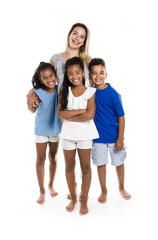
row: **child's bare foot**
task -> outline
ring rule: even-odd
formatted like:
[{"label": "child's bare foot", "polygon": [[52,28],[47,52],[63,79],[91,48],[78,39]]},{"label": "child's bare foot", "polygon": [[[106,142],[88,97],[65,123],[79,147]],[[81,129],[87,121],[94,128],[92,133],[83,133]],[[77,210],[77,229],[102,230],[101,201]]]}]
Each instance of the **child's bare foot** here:
[{"label": "child's bare foot", "polygon": [[71,200],[67,207],[66,206],[66,210],[69,212],[72,212],[74,209],[77,202],[77,200],[75,199],[73,200]]},{"label": "child's bare foot", "polygon": [[69,194],[71,193],[67,194],[67,199],[71,200],[71,194]]},{"label": "child's bare foot", "polygon": [[105,203],[107,200],[107,192],[102,192],[99,197],[98,200],[100,203]]},{"label": "child's bare foot", "polygon": [[44,204],[45,200],[45,192],[44,194],[40,193],[40,195],[38,199],[37,198],[37,203],[42,204],[40,205]]},{"label": "child's bare foot", "polygon": [[49,186],[48,186],[50,194],[52,197],[56,197],[58,194],[59,193],[55,191],[53,187]]},{"label": "child's bare foot", "polygon": [[88,212],[89,211],[87,205],[87,201],[85,202],[86,201],[82,201],[80,207],[80,215],[86,215]]},{"label": "child's bare foot", "polygon": [[131,199],[131,195],[127,192],[126,193],[125,189],[119,189],[120,193],[123,198],[127,200]]}]

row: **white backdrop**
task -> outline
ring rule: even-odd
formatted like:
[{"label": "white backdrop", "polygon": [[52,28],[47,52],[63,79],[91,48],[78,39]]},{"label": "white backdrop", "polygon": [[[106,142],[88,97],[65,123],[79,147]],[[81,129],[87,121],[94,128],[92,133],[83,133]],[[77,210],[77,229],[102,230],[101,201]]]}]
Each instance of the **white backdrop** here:
[{"label": "white backdrop", "polygon": [[[155,218],[158,212],[157,175],[158,162],[157,151],[158,120],[157,113],[157,105],[158,101],[157,86],[158,75],[157,71],[158,57],[158,20],[156,0],[132,0],[114,0],[82,1],[76,2],[71,0],[63,1],[42,0],[23,1],[17,0],[1,2],[0,11],[1,36],[0,52],[1,57],[0,61],[1,92],[0,96],[1,112],[1,136],[1,152],[0,183],[1,195],[0,199],[1,239],[6,240],[14,238],[18,239],[53,239],[53,237],[71,239],[84,239],[89,237],[111,239],[133,239],[144,238],[157,239],[156,222]],[[89,197],[89,214],[83,217],[79,216],[79,203],[72,214],[65,211],[65,207],[68,203],[66,196],[68,191],[65,179],[64,166],[64,160],[61,147],[58,156],[58,167],[55,182],[55,188],[59,193],[58,198],[52,199],[47,192],[46,203],[40,207],[36,202],[39,193],[35,169],[35,160],[36,156],[34,140],[34,115],[27,110],[26,101],[26,94],[31,87],[31,79],[34,71],[40,61],[49,61],[52,54],[65,51],[67,33],[73,23],[82,22],[89,27],[91,35],[90,44],[90,56],[95,57],[101,57],[106,61],[108,76],[107,81],[121,94],[126,115],[125,139],[127,147],[128,156],[125,166],[125,187],[132,195],[131,201],[126,201],[119,196],[115,169],[109,164],[107,168],[107,176],[108,198],[107,203],[103,205],[98,203],[97,199],[100,192],[96,169],[92,164],[92,182]],[[78,160],[76,168],[78,187],[78,194],[81,180]],[[48,176],[48,160],[47,158],[46,167],[45,185],[47,190]]]}]

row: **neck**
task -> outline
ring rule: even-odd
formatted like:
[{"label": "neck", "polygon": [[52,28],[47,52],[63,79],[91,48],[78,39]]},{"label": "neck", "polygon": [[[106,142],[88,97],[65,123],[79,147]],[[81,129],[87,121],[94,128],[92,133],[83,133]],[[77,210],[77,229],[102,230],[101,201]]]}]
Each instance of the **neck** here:
[{"label": "neck", "polygon": [[47,93],[51,93],[50,94],[54,92],[56,88],[56,86],[53,88],[46,88],[44,89]]},{"label": "neck", "polygon": [[105,83],[105,84],[100,86],[96,86],[97,89],[100,90],[104,89],[109,85]]},{"label": "neck", "polygon": [[69,47],[67,51],[67,52],[70,57],[70,58],[75,57],[77,57],[75,56],[79,57],[79,49],[74,49]]}]

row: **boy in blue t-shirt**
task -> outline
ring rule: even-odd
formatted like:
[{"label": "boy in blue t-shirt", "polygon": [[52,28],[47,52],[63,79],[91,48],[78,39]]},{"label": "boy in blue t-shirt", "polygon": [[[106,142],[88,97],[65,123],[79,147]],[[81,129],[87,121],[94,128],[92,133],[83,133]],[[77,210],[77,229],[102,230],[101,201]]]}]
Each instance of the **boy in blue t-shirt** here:
[{"label": "boy in blue t-shirt", "polygon": [[111,164],[116,167],[117,177],[118,175],[119,190],[124,199],[129,200],[131,196],[124,188],[124,161],[126,157],[126,153],[123,141],[124,137],[124,130],[125,124],[124,111],[122,106],[121,97],[111,85],[104,82],[107,76],[105,64],[104,60],[97,58],[93,58],[89,64],[90,78],[95,85],[97,89],[95,94],[96,106],[96,111],[94,119],[99,134],[99,138],[93,140],[92,156],[93,162],[97,167],[98,171],[98,175],[101,188],[101,194],[98,199],[98,202],[105,203],[107,198],[106,177],[106,165],[108,162],[108,151],[110,152],[111,160]]}]

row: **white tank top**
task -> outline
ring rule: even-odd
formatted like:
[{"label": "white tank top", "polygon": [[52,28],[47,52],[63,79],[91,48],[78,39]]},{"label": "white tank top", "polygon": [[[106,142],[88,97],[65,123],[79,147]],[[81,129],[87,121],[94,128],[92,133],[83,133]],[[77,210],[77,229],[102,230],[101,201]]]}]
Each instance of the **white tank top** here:
[{"label": "white tank top", "polygon": [[[93,122],[93,119],[87,121],[81,122],[76,122],[65,120],[63,122],[61,134],[61,138],[71,140],[89,140],[94,139],[99,137],[94,121]],[[74,96],[71,90],[71,87],[69,87],[68,104],[67,109],[69,110],[82,109],[86,109],[87,107],[87,103],[88,99],[92,97],[96,90],[95,88],[89,87],[86,90],[82,95],[78,97],[74,97]]]}]

